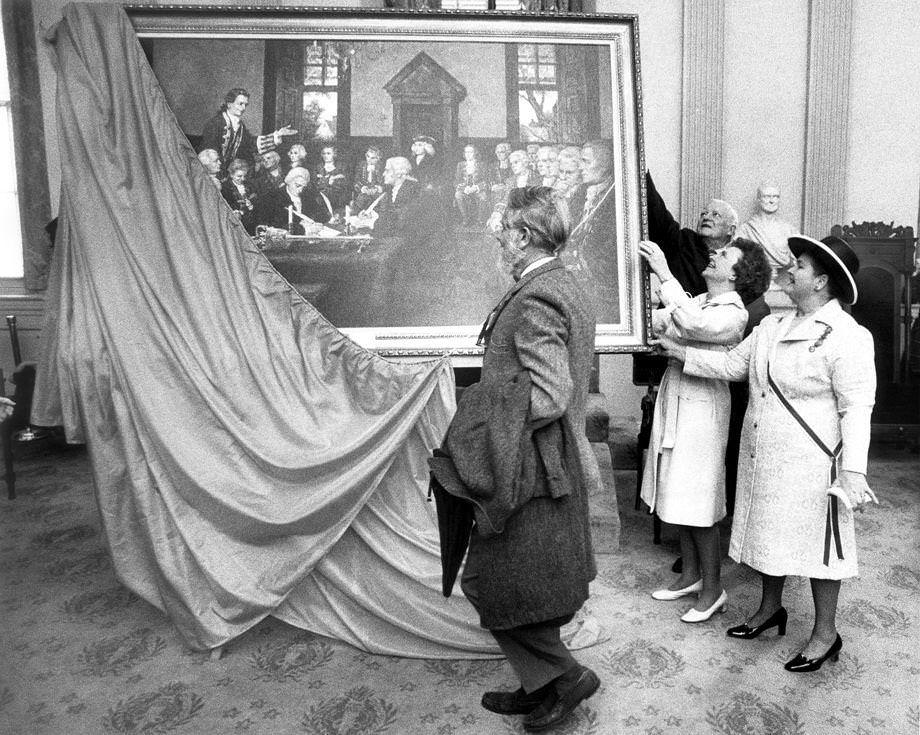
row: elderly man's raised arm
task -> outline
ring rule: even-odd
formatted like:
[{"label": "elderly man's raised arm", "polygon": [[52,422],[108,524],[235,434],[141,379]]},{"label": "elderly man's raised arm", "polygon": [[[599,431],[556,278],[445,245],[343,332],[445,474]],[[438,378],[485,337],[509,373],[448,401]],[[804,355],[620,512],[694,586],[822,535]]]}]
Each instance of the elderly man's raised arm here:
[{"label": "elderly man's raised arm", "polygon": [[648,210],[649,239],[659,245],[670,260],[674,248],[679,247],[680,231],[680,226],[668,209],[656,188],[649,172],[646,171],[646,187]]}]

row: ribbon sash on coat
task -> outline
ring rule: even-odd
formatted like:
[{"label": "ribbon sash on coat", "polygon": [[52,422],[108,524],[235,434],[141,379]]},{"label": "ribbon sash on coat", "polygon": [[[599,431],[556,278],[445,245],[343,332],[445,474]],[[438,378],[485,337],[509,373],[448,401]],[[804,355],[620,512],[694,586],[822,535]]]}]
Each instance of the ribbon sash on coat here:
[{"label": "ribbon sash on coat", "polygon": [[[843,442],[839,441],[833,450],[828,447],[795,409],[772,378],[768,361],[767,368],[768,384],[782,404],[813,441],[830,460],[829,478],[831,486],[837,479],[837,460],[842,450]],[[842,561],[844,557],[840,535],[838,500],[836,496],[829,495],[827,502],[827,513],[826,517],[823,562],[825,566],[829,566],[831,543],[833,539],[837,558]]]}]

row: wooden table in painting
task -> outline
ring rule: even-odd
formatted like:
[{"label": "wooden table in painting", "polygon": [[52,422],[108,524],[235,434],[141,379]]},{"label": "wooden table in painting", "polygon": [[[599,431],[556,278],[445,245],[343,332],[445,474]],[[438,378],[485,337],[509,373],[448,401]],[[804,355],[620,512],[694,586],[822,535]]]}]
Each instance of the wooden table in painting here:
[{"label": "wooden table in painting", "polygon": [[394,257],[401,244],[400,238],[376,238],[365,235],[328,237],[285,235],[265,240],[263,251],[275,268],[306,298],[336,326],[341,328],[379,326],[386,317],[388,304],[392,298],[394,279]]}]

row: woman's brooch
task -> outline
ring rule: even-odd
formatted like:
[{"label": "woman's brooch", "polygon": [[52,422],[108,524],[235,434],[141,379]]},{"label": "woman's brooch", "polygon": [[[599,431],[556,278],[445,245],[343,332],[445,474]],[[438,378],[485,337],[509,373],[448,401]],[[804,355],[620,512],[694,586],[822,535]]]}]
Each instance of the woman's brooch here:
[{"label": "woman's brooch", "polygon": [[826,324],[824,331],[818,338],[809,348],[809,352],[813,352],[819,347],[820,347],[832,331],[832,326]]}]

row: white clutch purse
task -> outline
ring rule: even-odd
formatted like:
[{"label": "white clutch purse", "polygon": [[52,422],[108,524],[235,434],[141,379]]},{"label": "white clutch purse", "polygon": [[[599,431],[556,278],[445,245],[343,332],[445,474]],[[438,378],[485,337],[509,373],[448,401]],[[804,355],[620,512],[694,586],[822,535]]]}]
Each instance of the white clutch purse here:
[{"label": "white clutch purse", "polygon": [[[839,485],[839,481],[835,480],[833,484],[828,488],[826,492],[828,496],[836,496],[847,509],[852,510],[853,506],[848,495],[845,492]],[[872,490],[868,488],[868,496],[867,500],[878,504],[877,498]]]}]

